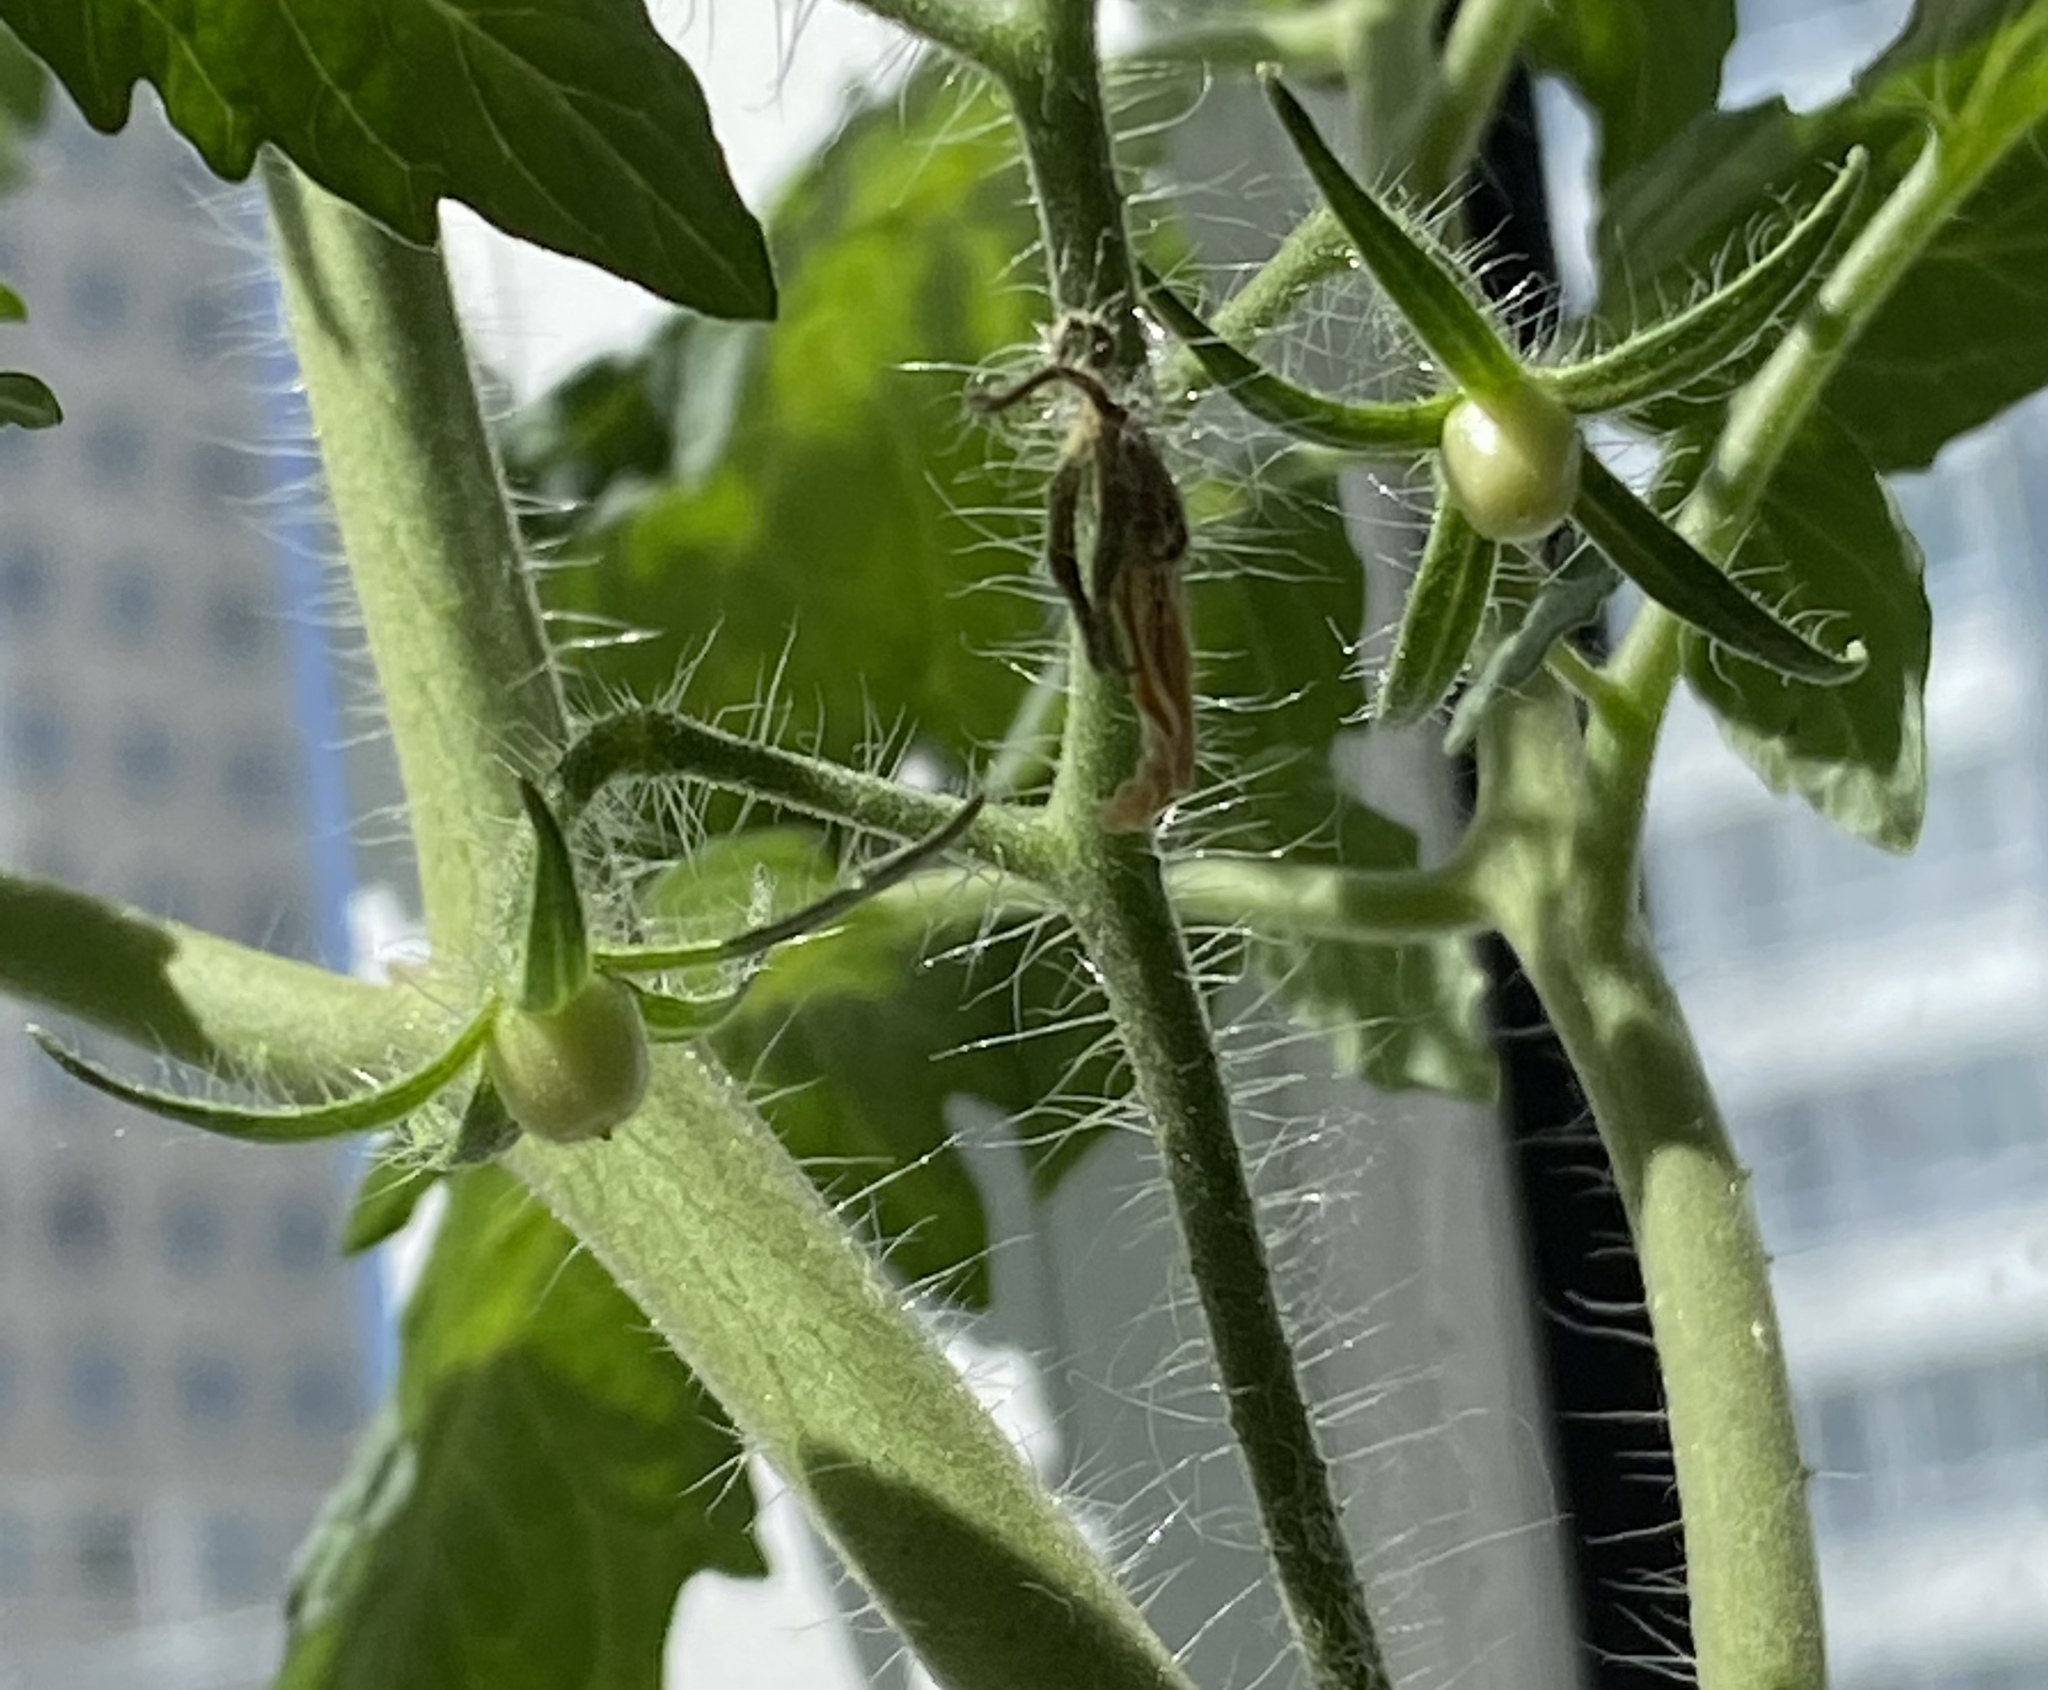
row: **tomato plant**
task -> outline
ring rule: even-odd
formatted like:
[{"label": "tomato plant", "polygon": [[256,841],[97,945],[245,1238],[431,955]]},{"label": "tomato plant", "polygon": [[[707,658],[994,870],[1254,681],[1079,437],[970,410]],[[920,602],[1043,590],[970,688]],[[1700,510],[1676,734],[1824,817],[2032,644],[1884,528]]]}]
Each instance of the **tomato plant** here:
[{"label": "tomato plant", "polygon": [[[1642,806],[1667,706],[1689,684],[1760,773],[1880,846],[1911,848],[1925,796],[1919,708],[1929,635],[1916,551],[1878,481],[2048,381],[2028,234],[2048,178],[2048,3],[1925,0],[1901,38],[1830,107],[1714,109],[1733,9],[1703,0],[1464,0],[1438,40],[1434,6],[1333,1],[1153,27],[1137,78],[1105,74],[1093,0],[864,0],[933,51],[900,103],[863,114],[764,230],[730,183],[696,78],[631,0],[393,0],[325,8],[287,0],[0,0],[0,15],[103,129],[121,125],[138,81],[222,176],[260,174],[331,500],[403,774],[434,962],[425,981],[353,982],[0,874],[0,986],[263,1092],[260,1105],[141,1088],[46,1040],[71,1071],[160,1115],[259,1140],[390,1129],[399,1176],[372,1187],[352,1235],[371,1244],[444,1179],[451,1213],[408,1327],[398,1396],[303,1561],[284,1684],[511,1683],[653,1683],[676,1587],[695,1570],[757,1568],[744,1486],[705,1483],[743,1444],[771,1459],[906,1643],[949,1686],[1184,1686],[1188,1673],[1102,1556],[1014,1455],[906,1305],[900,1274],[973,1305],[988,1237],[943,1118],[953,1088],[1011,1115],[1042,1188],[1074,1176],[1090,1138],[1056,1107],[1076,1087],[1151,1131],[1301,1673],[1320,1690],[1383,1690],[1393,1673],[1276,1297],[1203,955],[1223,955],[1376,1082],[1488,1093],[1469,943],[1498,932],[1542,995],[1594,1114],[1643,1268],[1676,1461],[1699,1680],[1710,1690],[1821,1690],[1825,1676],[1811,1530],[1765,1259],[1740,1168],[1640,908]],[[1550,346],[1501,313],[1446,203],[1518,64],[1564,76],[1599,115],[1606,294],[1580,345]],[[590,371],[492,438],[434,243],[444,197],[687,307],[641,356]],[[1360,460],[1430,489],[1430,532],[1372,700],[1382,725],[1450,718],[1478,791],[1456,850],[1437,864],[1332,771],[1331,747],[1360,714],[1352,660],[1362,594],[1331,478]],[[1207,316],[1141,107],[1253,67],[1319,207]],[[1307,301],[1358,269],[1403,369],[1330,393],[1287,372]],[[656,625],[671,646],[595,658],[602,710],[574,706],[541,596]],[[1058,595],[994,593],[1009,569],[945,522],[999,481],[1039,500],[988,499],[995,536],[1043,547]],[[542,1460],[569,1464],[580,1583],[561,1512],[478,1507],[468,1486]],[[801,749],[750,703],[799,606],[810,627],[786,662],[824,712]],[[475,1566],[478,1531],[547,1601],[428,1601],[439,1565]],[[1647,494],[1586,445],[1585,417],[1614,417],[1662,450]],[[1343,164],[1296,88],[1349,94],[1380,191]],[[1596,663],[1567,638],[1626,580],[1643,595],[1611,655]],[[570,1321],[519,1303],[561,1263],[562,1228],[577,1241]],[[494,1411],[535,1391],[566,1434],[551,1440]],[[903,847],[852,876],[826,850],[874,836]],[[1258,449],[1202,455],[1197,409]],[[865,713],[877,701],[910,727],[877,755]],[[949,380],[938,410],[875,371]],[[506,470],[526,491],[570,497],[520,524]],[[530,560],[549,547],[588,567],[542,583]],[[886,488],[849,524],[826,489]],[[56,422],[45,391],[21,385],[17,421]],[[1182,576],[1208,550],[1270,565]],[[949,1048],[978,1053],[956,1084],[929,1074]]]}]

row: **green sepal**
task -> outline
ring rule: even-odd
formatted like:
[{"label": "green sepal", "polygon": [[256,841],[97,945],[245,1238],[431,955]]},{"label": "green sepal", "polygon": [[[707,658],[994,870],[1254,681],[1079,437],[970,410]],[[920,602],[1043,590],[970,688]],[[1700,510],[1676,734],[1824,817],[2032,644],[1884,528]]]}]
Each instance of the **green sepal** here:
[{"label": "green sepal", "polygon": [[1460,756],[1470,745],[1487,710],[1499,697],[1521,689],[1539,672],[1556,642],[1593,621],[1621,582],[1622,576],[1597,548],[1580,543],[1558,573],[1542,585],[1520,621],[1485,658],[1454,708],[1444,743],[1445,755]]},{"label": "green sepal", "polygon": [[521,1129],[508,1110],[487,1068],[482,1072],[466,1106],[448,1157],[448,1167],[465,1167],[491,1161],[510,1148],[520,1136]]},{"label": "green sepal", "polygon": [[1462,672],[1482,626],[1498,561],[1499,547],[1482,536],[1447,495],[1440,491],[1435,516],[1375,704],[1375,721],[1393,728],[1425,719],[1446,700]]},{"label": "green sepal", "polygon": [[595,965],[608,974],[653,973],[716,965],[742,960],[818,931],[893,886],[951,847],[976,820],[986,800],[978,793],[968,799],[943,827],[877,860],[857,884],[835,892],[788,916],[725,939],[665,947],[649,946],[597,951]]},{"label": "green sepal", "polygon": [[23,372],[0,372],[0,426],[12,425],[28,429],[41,429],[55,426],[63,420],[62,407],[52,391],[41,379]]},{"label": "green sepal", "polygon": [[329,1102],[264,1109],[189,1098],[127,1082],[68,1049],[49,1031],[34,1025],[27,1030],[48,1056],[75,1078],[105,1094],[159,1116],[247,1142],[296,1143],[378,1129],[395,1124],[432,1099],[477,1055],[497,1008],[489,1004],[466,1025],[449,1046],[429,1063],[381,1087]]},{"label": "green sepal", "polygon": [[1522,364],[1476,302],[1466,292],[1452,263],[1408,228],[1347,172],[1317,131],[1311,119],[1275,75],[1261,76],[1270,102],[1330,208],[1385,293],[1431,354],[1460,386],[1481,400],[1512,392],[1527,379]]},{"label": "green sepal", "polygon": [[4,284],[0,284],[0,323],[21,323],[27,320],[27,310],[25,302],[16,290]]},{"label": "green sepal", "polygon": [[1450,392],[1411,402],[1363,403],[1346,402],[1304,390],[1270,372],[1230,344],[1160,278],[1147,269],[1140,272],[1149,305],[1216,384],[1254,416],[1299,439],[1341,450],[1360,452],[1420,452],[1434,449],[1457,395]]},{"label": "green sepal", "polygon": [[1836,686],[1854,679],[1865,667],[1863,648],[1853,642],[1847,655],[1838,656],[1813,645],[1773,616],[1588,452],[1584,457],[1580,494],[1572,515],[1584,532],[1647,596],[1736,653],[1788,676]]},{"label": "green sepal", "polygon": [[381,1244],[406,1227],[420,1202],[441,1177],[442,1170],[423,1163],[398,1159],[384,1145],[373,1149],[355,1191],[342,1232],[339,1249],[344,1256],[358,1255]]},{"label": "green sepal", "polygon": [[1719,370],[1763,335],[1772,323],[1786,321],[1825,276],[1826,267],[1846,237],[1868,175],[1868,154],[1860,147],[1851,152],[1829,188],[1771,249],[1723,286],[1668,319],[1634,334],[1617,346],[1574,363],[1530,372],[1533,380],[1577,413],[1623,409],[1680,391]]},{"label": "green sepal", "polygon": [[638,1003],[648,1038],[653,1043],[682,1042],[706,1036],[715,1031],[740,1009],[747,991],[747,984],[718,998],[694,999],[658,993],[627,982]]},{"label": "green sepal", "polygon": [[569,1002],[591,977],[591,962],[583,911],[567,840],[548,803],[530,782],[520,781],[520,792],[535,833],[537,844],[533,900],[520,1005],[529,1014],[552,1014]]}]

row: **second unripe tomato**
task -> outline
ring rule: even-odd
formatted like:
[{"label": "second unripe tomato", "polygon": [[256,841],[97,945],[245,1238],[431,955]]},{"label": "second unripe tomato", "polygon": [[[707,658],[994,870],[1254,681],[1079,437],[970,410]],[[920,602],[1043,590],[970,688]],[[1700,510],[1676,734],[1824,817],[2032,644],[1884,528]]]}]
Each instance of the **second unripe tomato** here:
[{"label": "second unripe tomato", "polygon": [[1576,419],[1564,406],[1531,384],[1483,403],[1470,397],[1459,401],[1446,420],[1441,442],[1441,463],[1450,495],[1475,530],[1494,541],[1525,544],[1544,538],[1567,518],[1578,493],[1583,446]]}]

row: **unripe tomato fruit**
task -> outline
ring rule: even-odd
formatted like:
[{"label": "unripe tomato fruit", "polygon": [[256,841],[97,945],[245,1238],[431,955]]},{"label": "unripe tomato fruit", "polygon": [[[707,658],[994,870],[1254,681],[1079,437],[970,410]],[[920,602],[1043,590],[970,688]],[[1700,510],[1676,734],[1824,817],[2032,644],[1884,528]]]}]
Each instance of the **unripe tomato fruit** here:
[{"label": "unripe tomato fruit", "polygon": [[510,1116],[525,1130],[553,1142],[570,1143],[607,1136],[638,1109],[648,1084],[648,1048],[640,1011],[631,989],[617,980],[596,975],[560,1010],[540,1015],[510,1007],[500,1012],[490,1033],[486,1056],[489,1073]]},{"label": "unripe tomato fruit", "polygon": [[1576,420],[1564,406],[1533,385],[1526,384],[1511,394],[1486,401],[1463,398],[1446,419],[1440,447],[1443,472],[1451,496],[1476,531],[1494,541],[1527,544],[1543,538],[1567,519],[1578,492],[1583,445]]}]

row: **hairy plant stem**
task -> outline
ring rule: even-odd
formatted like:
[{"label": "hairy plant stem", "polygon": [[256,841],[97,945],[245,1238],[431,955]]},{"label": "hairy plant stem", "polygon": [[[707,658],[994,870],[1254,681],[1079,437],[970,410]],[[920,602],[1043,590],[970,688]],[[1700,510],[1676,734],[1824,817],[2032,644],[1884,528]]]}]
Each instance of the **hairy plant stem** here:
[{"label": "hairy plant stem", "polygon": [[[694,1047],[659,1047],[647,1104],[611,1141],[569,1149],[525,1139],[506,1160],[621,1283],[801,1495],[844,1557],[941,1682],[965,1690],[1026,1690],[1083,1682],[1123,1690],[1189,1690],[1176,1664],[1057,1503],[1046,1493],[734,1084]],[[268,171],[292,322],[327,471],[400,756],[436,944],[492,957],[505,952],[524,913],[528,849],[500,806],[515,777],[508,758],[562,748],[566,731],[535,605],[511,530],[438,255],[407,247],[280,165]],[[482,813],[464,813],[448,794],[466,794]]]},{"label": "hairy plant stem", "polygon": [[[550,768],[566,740],[566,714],[438,255],[405,245],[313,187],[277,154],[264,166],[291,325],[316,430],[323,441],[348,441],[352,449],[325,455],[325,476],[390,718],[411,820],[429,940],[438,961],[505,967],[499,942],[515,932],[531,859],[516,774]],[[464,465],[456,474],[421,474],[417,465]]]},{"label": "hairy plant stem", "polygon": [[414,1066],[444,1043],[457,1024],[445,1006],[404,985],[380,987],[256,950],[190,927],[115,906],[81,892],[0,872],[0,991],[75,1017],[145,1049],[224,1075],[249,1078],[293,1096],[325,1098],[360,1074]]},{"label": "hairy plant stem", "polygon": [[[1383,1690],[1391,1683],[1282,1321],[1207,1012],[1149,839],[1103,832],[1098,805],[1130,769],[1137,738],[1124,688],[1094,671],[1076,635],[1069,656],[1070,691],[1059,765],[1047,818],[1065,855],[1055,888],[1096,968],[1157,1142],[1220,1374],[1228,1417],[1246,1464],[1283,1598],[1311,1680],[1321,1690]],[[1054,303],[1061,311],[1089,311],[1110,324],[1122,376],[1135,381],[1146,369],[1127,234],[1102,102],[1093,0],[1045,0],[1045,62],[1010,85],[1040,211]]]},{"label": "hairy plant stem", "polygon": [[[914,788],[825,759],[779,749],[669,711],[628,709],[601,719],[576,740],[561,763],[558,780],[571,814],[583,808],[608,781],[633,776],[692,777],[713,785],[762,797],[817,818],[883,832],[907,840],[934,833],[956,817],[960,799]],[[1053,842],[1035,812],[991,804],[954,846],[995,870],[1049,881],[1059,870]]]},{"label": "hairy plant stem", "polygon": [[[1560,769],[1551,745],[1565,730],[1534,703],[1517,704],[1482,741],[1482,794],[1511,842],[1488,885],[1507,933],[1562,1037],[1610,1153],[1642,1262],[1669,1413],[1685,1532],[1698,1681],[1705,1690],[1821,1690],[1826,1671],[1817,1567],[1768,1267],[1746,1185],[1680,1009],[1640,919],[1637,890],[1644,807],[1658,731],[1680,672],[1682,625],[1652,604],[1639,613],[1606,676],[1625,709],[1596,712],[1585,735],[1581,768]],[[1677,525],[1714,560],[1727,563],[1785,452],[1818,404],[1830,376],[1913,262],[2030,124],[2016,121],[1996,144],[1934,136],[1756,376],[1737,394],[1704,475],[1680,512]],[[1565,780],[1581,796],[1561,833],[1551,798]]]},{"label": "hairy plant stem", "polygon": [[1034,43],[1030,22],[997,0],[852,0],[861,10],[898,25],[1003,80],[1030,62]]},{"label": "hairy plant stem", "polygon": [[1655,740],[1648,721],[1623,734],[1596,718],[1582,741],[1569,696],[1549,677],[1502,704],[1480,729],[1481,805],[1476,824],[1488,841],[1480,878],[1501,926],[1569,1054],[1612,1164],[1640,1261],[1663,1382],[1683,1514],[1698,1681],[1707,1690],[1820,1690],[1825,1669],[1810,1523],[1766,1259],[1749,1205],[1747,1179],[1728,1139],[1697,1050],[1640,913],[1636,871],[1640,809],[1630,825],[1616,821],[1610,763],[1648,756]]}]

